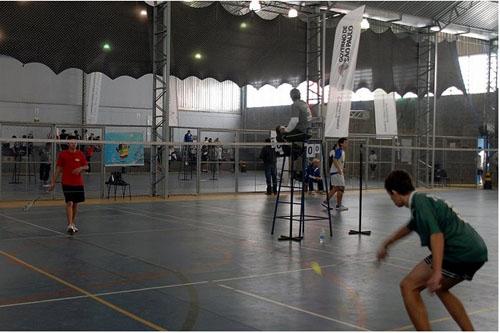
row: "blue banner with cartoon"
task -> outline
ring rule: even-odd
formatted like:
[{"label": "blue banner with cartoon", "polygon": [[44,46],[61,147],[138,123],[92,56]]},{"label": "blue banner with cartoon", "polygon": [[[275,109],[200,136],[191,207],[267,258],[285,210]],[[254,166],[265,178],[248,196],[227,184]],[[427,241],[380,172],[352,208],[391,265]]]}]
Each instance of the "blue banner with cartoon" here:
[{"label": "blue banner with cartoon", "polygon": [[[105,166],[144,166],[144,144],[115,143],[117,144],[105,144]],[[143,134],[139,132],[107,132],[105,135],[105,141],[118,141],[128,142],[132,141],[143,142]]]}]

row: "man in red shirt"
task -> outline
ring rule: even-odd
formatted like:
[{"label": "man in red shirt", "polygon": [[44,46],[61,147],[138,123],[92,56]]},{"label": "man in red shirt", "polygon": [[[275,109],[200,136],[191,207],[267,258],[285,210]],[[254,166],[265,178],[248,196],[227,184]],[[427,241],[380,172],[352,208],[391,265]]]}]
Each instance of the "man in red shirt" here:
[{"label": "man in red shirt", "polygon": [[77,139],[73,136],[67,138],[71,140],[68,145],[68,149],[59,153],[56,166],[56,170],[52,179],[50,190],[54,189],[58,177],[62,172],[62,177],[61,182],[66,204],[66,212],[68,225],[67,228],[67,232],[72,235],[74,233],[78,231],[75,222],[77,211],[78,203],[85,201],[82,171],[88,169],[88,164],[84,155],[80,150],[77,150],[77,143],[73,140]]}]

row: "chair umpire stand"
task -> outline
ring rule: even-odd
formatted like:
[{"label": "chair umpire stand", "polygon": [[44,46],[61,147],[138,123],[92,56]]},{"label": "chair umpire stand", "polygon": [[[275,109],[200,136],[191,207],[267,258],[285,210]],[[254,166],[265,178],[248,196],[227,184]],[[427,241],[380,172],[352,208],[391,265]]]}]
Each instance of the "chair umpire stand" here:
[{"label": "chair umpire stand", "polygon": [[[332,236],[331,209],[327,208],[327,216],[305,215],[305,193],[304,189],[306,178],[307,159],[306,148],[306,144],[311,143],[321,143],[321,140],[308,139],[306,134],[302,141],[295,142],[291,142],[290,153],[286,153],[282,156],[283,160],[280,172],[279,179],[278,190],[275,205],[271,234],[274,234],[275,224],[277,219],[289,220],[289,235],[282,235],[277,239],[280,241],[295,241],[299,242],[303,239],[305,230],[305,221],[324,220],[328,219],[329,224],[330,236]],[[285,170],[286,158],[288,155],[290,163],[289,172],[290,185],[284,185],[283,182]],[[289,204],[289,215],[277,215],[278,209],[280,204]],[[290,188],[290,197],[288,201],[281,198],[281,188]],[[294,170],[294,163],[298,158],[302,158],[302,168],[301,172],[295,172],[301,170]],[[299,231],[297,236],[293,236],[293,223],[299,221]],[[294,214],[294,206],[300,206],[300,211],[299,215]],[[295,195],[296,189],[300,194],[300,201],[296,203]],[[325,159],[324,148],[324,144],[321,144],[321,155]],[[325,163],[322,163],[323,167],[323,174],[328,175],[325,169]],[[294,186],[296,181],[298,181],[298,185]]]}]

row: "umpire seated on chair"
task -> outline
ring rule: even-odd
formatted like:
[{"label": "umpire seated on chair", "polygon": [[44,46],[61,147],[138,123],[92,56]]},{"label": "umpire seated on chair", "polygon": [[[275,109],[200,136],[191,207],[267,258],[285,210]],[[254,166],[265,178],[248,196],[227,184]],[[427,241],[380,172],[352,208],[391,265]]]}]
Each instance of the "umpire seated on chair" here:
[{"label": "umpire seated on chair", "polygon": [[[287,126],[277,126],[276,131],[277,135],[276,140],[279,142],[304,142],[311,137],[307,132],[309,128],[312,115],[307,103],[301,100],[300,91],[295,88],[290,91],[290,96],[293,102],[290,113],[290,120]],[[292,159],[294,160],[302,154],[302,147],[293,147],[290,150],[290,146],[283,146],[283,151],[286,156],[291,156],[291,150],[293,150],[293,154]]]},{"label": "umpire seated on chair", "polygon": [[312,118],[311,112],[306,102],[302,101],[299,89],[294,88],[290,92],[290,96],[293,102],[291,106],[290,120],[287,126],[279,126],[276,128],[277,134],[277,142],[304,142],[311,136],[306,133],[309,127],[309,124]]}]

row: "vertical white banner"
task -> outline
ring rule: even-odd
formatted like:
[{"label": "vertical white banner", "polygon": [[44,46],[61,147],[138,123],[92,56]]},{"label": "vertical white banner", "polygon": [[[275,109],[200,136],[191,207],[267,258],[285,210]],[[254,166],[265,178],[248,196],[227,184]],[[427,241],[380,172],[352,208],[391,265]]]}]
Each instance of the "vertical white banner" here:
[{"label": "vertical white banner", "polygon": [[382,90],[378,89],[374,91],[375,120],[376,130],[376,135],[377,139],[392,139],[392,137],[397,136],[397,124],[396,105],[394,93],[385,94]]},{"label": "vertical white banner", "polygon": [[353,85],[361,28],[361,23],[363,16],[365,6],[361,6],[347,14],[340,20],[336,29],[332,58],[329,85],[330,83],[329,96],[325,121],[325,137],[348,137],[349,122]]},{"label": "vertical white banner", "polygon": [[98,120],[100,100],[102,80],[102,73],[95,72],[90,74],[85,74],[85,115],[87,124],[97,124]]}]

